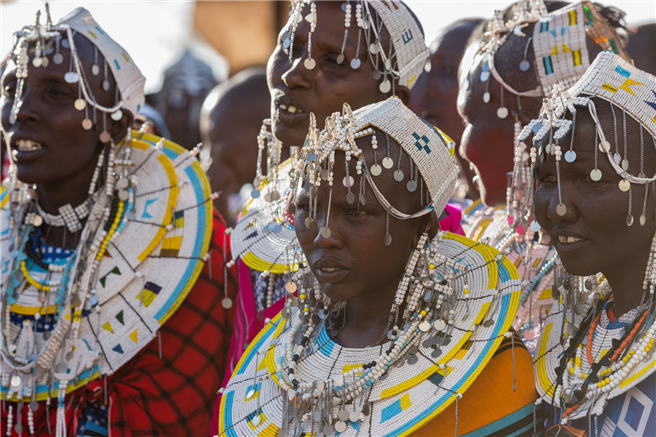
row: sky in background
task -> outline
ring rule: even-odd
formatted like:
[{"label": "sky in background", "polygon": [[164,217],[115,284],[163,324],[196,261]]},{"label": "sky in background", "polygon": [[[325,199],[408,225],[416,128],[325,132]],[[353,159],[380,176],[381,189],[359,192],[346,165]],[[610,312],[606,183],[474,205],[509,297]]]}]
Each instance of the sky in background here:
[{"label": "sky in background", "polygon": [[[141,1],[137,0],[121,1],[108,1],[98,0],[76,1],[51,1],[51,11],[54,22],[78,6],[86,7],[103,28],[128,51],[147,78],[146,92],[157,91],[161,86],[162,72],[179,58],[187,47],[192,46],[195,52],[213,67],[218,77],[226,75],[226,66],[223,59],[195,37],[191,28],[192,23],[193,1]],[[440,30],[456,20],[469,17],[491,18],[495,9],[504,9],[513,2],[505,0],[406,0],[421,21],[429,43],[437,36]],[[22,0],[0,3],[0,52],[3,56],[11,49],[13,32],[34,21],[36,10],[43,7],[43,1]],[[631,24],[639,24],[656,21],[656,0],[613,0],[612,4],[627,12],[627,21]],[[602,1],[607,5],[612,2]]]}]

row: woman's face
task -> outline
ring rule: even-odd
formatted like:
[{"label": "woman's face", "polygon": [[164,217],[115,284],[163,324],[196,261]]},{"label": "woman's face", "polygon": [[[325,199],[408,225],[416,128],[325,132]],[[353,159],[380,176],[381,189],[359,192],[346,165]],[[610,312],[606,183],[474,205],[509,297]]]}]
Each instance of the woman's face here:
[{"label": "woman's face", "polygon": [[[387,246],[383,242],[386,234],[386,211],[379,203],[368,183],[366,189],[367,204],[358,206],[357,200],[351,205],[346,200],[348,191],[343,182],[346,175],[343,152],[337,152],[334,173],[334,181],[328,226],[331,232],[329,238],[324,238],[321,233],[307,228],[304,223],[309,211],[309,185],[304,186],[298,198],[295,219],[297,237],[311,269],[327,296],[337,301],[365,298],[378,299],[389,295],[390,302],[401,278],[408,259],[426,225],[426,219],[400,220],[389,217],[389,233],[392,237],[391,245]],[[406,213],[415,212],[421,209],[419,189],[412,194],[405,189],[410,174],[407,154],[402,161],[405,180],[399,183],[394,180],[392,170],[383,170],[382,175],[373,178],[377,186],[394,207]],[[319,230],[326,225],[330,191],[328,183],[324,182],[319,186],[318,195],[317,224]],[[358,140],[358,145],[365,151],[367,163],[373,163],[373,155],[370,144],[371,135]],[[355,170],[355,159],[352,159],[349,172],[356,182],[351,190],[357,196],[360,186],[360,179]],[[396,156],[399,148],[390,137],[391,156]],[[384,141],[384,135],[376,132],[379,144]]]},{"label": "woman's face", "polygon": [[[355,23],[355,5],[352,10],[352,21],[344,52],[345,59],[340,65],[336,61],[340,54],[344,38],[344,12],[341,8],[342,2],[327,2],[317,2],[317,24],[311,38],[312,59],[316,60],[316,66],[310,71],[303,65],[308,56],[308,41],[310,25],[305,19],[299,24],[293,39],[293,59],[290,64],[289,51],[283,47],[283,43],[289,36],[291,20],[280,33],[277,45],[269,60],[267,68],[267,78],[272,100],[271,114],[273,135],[288,146],[302,146],[308,131],[309,123],[309,112],[316,114],[319,129],[323,128],[324,120],[333,113],[341,110],[344,103],[349,103],[354,110],[372,103],[384,100],[392,94],[380,92],[379,85],[383,79],[373,79],[374,68],[368,57],[367,45],[363,36],[360,41],[359,54],[361,64],[358,69],[351,68],[350,63],[355,57],[358,40],[358,32]],[[396,93],[405,103],[409,103],[409,89],[396,86]],[[310,13],[310,6],[306,5],[302,12],[303,18]]]},{"label": "woman's face", "polygon": [[[578,109],[574,137],[573,149],[576,153],[576,160],[571,163],[561,160],[559,164],[560,172],[562,203],[566,206],[566,213],[562,216],[558,214],[556,209],[559,202],[555,157],[550,155],[543,160],[537,157],[536,174],[539,185],[535,194],[535,208],[537,221],[549,233],[566,270],[571,274],[584,276],[601,272],[607,275],[625,268],[648,253],[655,232],[654,215],[655,207],[653,185],[649,189],[646,210],[646,222],[643,227],[639,224],[645,198],[645,185],[631,185],[632,196],[631,211],[634,221],[633,226],[627,226],[627,216],[629,212],[629,193],[621,190],[618,185],[622,179],[612,167],[605,153],[598,152],[598,168],[602,173],[601,181],[593,181],[589,174],[595,167],[595,138],[594,125],[587,109]],[[638,175],[640,171],[640,126],[627,114],[627,133],[629,174]],[[594,99],[606,138],[614,149],[613,121],[608,101]],[[656,155],[651,135],[644,129],[645,173],[652,177],[656,169]],[[623,156],[622,111],[616,107],[618,141],[620,152]],[[564,153],[570,149],[571,132],[560,143]]]},{"label": "woman's face", "polygon": [[[54,53],[48,55],[49,67],[33,67],[34,47],[32,43],[29,47],[30,60],[28,70],[28,76],[25,80],[21,102],[14,125],[9,122],[17,86],[16,67],[12,62],[2,78],[2,96],[0,103],[2,113],[1,126],[16,164],[18,179],[26,183],[58,183],[94,166],[96,158],[102,147],[99,137],[103,130],[102,113],[97,112],[96,124],[88,131],[81,126],[86,112],[76,109],[74,104],[78,97],[78,83],[67,83],[63,77],[69,70],[70,50],[60,46],[60,52],[64,59],[58,66],[53,60]],[[103,74],[93,75],[91,70],[94,60],[94,50],[92,44],[84,37],[77,35],[75,41],[90,89],[100,105],[113,106],[115,102],[115,82],[112,76],[108,78],[110,85],[108,92],[102,89]],[[115,122],[107,115],[107,130],[117,142],[124,134],[132,115],[124,113],[123,121]],[[93,119],[93,111],[88,104],[88,118]],[[102,67],[104,60],[99,52],[97,61]],[[31,140],[32,146],[27,145]]]}]

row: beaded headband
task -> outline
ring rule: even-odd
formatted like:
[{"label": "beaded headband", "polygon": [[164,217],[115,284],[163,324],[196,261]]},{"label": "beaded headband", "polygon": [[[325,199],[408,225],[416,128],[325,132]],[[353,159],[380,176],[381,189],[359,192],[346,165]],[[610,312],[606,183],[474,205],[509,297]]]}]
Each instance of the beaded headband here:
[{"label": "beaded headband", "polygon": [[[327,120],[325,129],[320,132],[316,129],[316,119],[311,115],[310,131],[297,164],[295,186],[302,185],[303,175],[307,175],[312,187],[311,209],[304,225],[311,229],[316,229],[316,189],[324,179],[332,188],[336,149],[346,152],[346,176],[342,182],[348,190],[347,203],[355,203],[357,197],[350,191],[356,181],[349,175],[348,164],[353,155],[357,160],[356,171],[361,177],[358,202],[366,206],[366,182],[370,185],[378,201],[388,211],[388,224],[390,214],[400,220],[420,217],[433,211],[442,212],[454,187],[458,172],[458,168],[450,152],[453,146],[439,131],[413,113],[395,96],[384,101],[366,106],[353,113],[348,103],[344,104],[343,114],[335,113]],[[371,167],[366,162],[361,149],[356,145],[355,140],[370,135],[375,158],[378,142],[373,126],[395,140],[410,159],[410,179],[405,186],[412,193],[419,187],[423,190],[422,177],[427,189],[426,206],[416,213],[404,213],[395,208],[378,189],[374,178],[382,174],[382,167],[375,162]],[[401,182],[405,176],[398,167],[394,174],[395,181]],[[327,239],[330,234],[328,217],[321,234]],[[392,244],[388,229],[384,239],[386,245]],[[425,199],[422,191],[422,206]]]},{"label": "beaded headband", "polygon": [[[513,18],[504,23],[503,13],[497,10],[493,19],[489,22],[487,31],[479,49],[479,58],[474,65],[483,62],[483,71],[479,79],[489,87],[490,74],[501,85],[502,103],[504,90],[519,97],[540,97],[550,95],[557,81],[567,87],[573,85],[582,75],[590,64],[585,35],[589,35],[603,50],[611,50],[627,60],[628,56],[619,41],[615,32],[606,19],[602,17],[593,3],[588,1],[577,2],[547,14],[543,0],[526,0],[516,3],[512,8]],[[536,89],[525,91],[517,91],[505,82],[496,69],[494,63],[495,54],[505,43],[511,34],[527,37],[521,30],[532,23],[536,23],[533,29],[533,34],[527,40],[523,59],[518,66],[520,71],[528,73],[532,64],[527,60],[528,50],[532,49],[535,57],[534,64],[540,84]],[[502,120],[508,116],[508,110],[502,104],[497,113]],[[490,101],[490,95],[487,88],[484,97],[485,104]]]},{"label": "beaded headband", "polygon": [[[358,69],[361,65],[359,45],[364,33],[369,59],[375,68],[374,80],[383,79],[379,86],[380,92],[387,93],[392,91],[396,79],[399,84],[412,88],[421,73],[430,54],[423,32],[407,6],[401,0],[359,0],[355,2],[347,2],[342,5],[345,15],[345,33],[341,51],[337,59],[338,64],[345,62],[344,51],[351,23],[352,3],[355,3],[355,11],[358,34],[358,44],[355,57],[350,62],[351,68]],[[290,32],[283,40],[283,46],[290,49],[290,59],[293,55],[291,49],[295,31],[303,19],[301,13],[305,4],[311,4],[311,12],[305,18],[311,25],[308,40],[308,56],[304,63],[305,68],[312,69],[316,66],[316,61],[312,59],[311,38],[317,23],[316,3],[312,0],[293,0],[290,15]],[[380,40],[383,25],[389,34],[391,45],[387,54]]]},{"label": "beaded headband", "polygon": [[[33,42],[36,44],[34,56],[31,60],[31,68],[47,68],[50,63],[48,55],[54,52],[51,61],[59,65],[64,61],[60,49],[70,49],[71,59],[69,70],[65,77],[67,83],[79,83],[79,98],[74,102],[77,109],[86,113],[81,126],[86,130],[91,129],[96,121],[96,110],[103,113],[103,129],[100,137],[101,141],[107,143],[112,139],[107,131],[105,114],[110,113],[113,120],[120,120],[123,114],[120,110],[127,110],[136,115],[145,101],[144,90],[145,78],[125,50],[112,39],[97,23],[85,8],[77,8],[53,26],[48,5],[46,2],[46,24],[40,24],[40,10],[34,25],[26,26],[15,34],[16,42],[10,59],[17,65],[17,77],[19,82],[10,118],[11,124],[15,123],[22,95],[23,82],[28,75],[30,60],[28,45]],[[93,75],[104,74],[103,90],[108,93],[110,85],[108,79],[109,69],[116,82],[118,93],[114,106],[105,107],[97,103],[97,98],[93,94],[87,80],[81,61],[77,52],[74,37],[76,33],[83,35],[94,45],[95,55],[91,71]],[[98,50],[105,59],[103,69],[98,63]],[[89,106],[92,111],[93,121],[89,117]]]},{"label": "beaded headband", "polygon": [[[610,163],[618,175],[623,178],[618,187],[623,191],[628,191],[631,198],[631,184],[648,184],[656,180],[656,175],[648,177],[644,174],[644,152],[640,158],[640,172],[637,176],[630,174],[625,131],[623,155],[615,134],[614,151],[606,137],[597,114],[596,105],[591,99],[595,97],[608,101],[613,112],[614,131],[617,132],[614,106],[621,110],[625,124],[627,114],[638,122],[642,128],[640,133],[642,150],[644,150],[643,127],[651,136],[656,148],[656,78],[650,74],[636,68],[617,55],[610,52],[602,52],[579,81],[567,91],[560,84],[554,89],[553,98],[545,101],[539,119],[533,120],[524,128],[518,137],[518,141],[524,141],[534,131],[534,144],[531,150],[531,156],[534,163],[537,154],[544,152],[556,155],[557,167],[562,155],[561,147],[556,143],[575,129],[576,106],[584,106],[588,108],[595,123],[597,140],[600,140],[599,147],[595,146],[595,155],[601,151],[606,154]],[[536,144],[544,139],[548,133],[553,133],[554,145],[551,140],[547,146],[537,151]],[[576,161],[576,154],[572,149],[573,143],[565,154],[565,160],[570,163]],[[596,181],[601,180],[602,172],[595,166],[589,176]],[[561,215],[566,214],[566,208],[561,200],[556,211]],[[633,218],[630,210],[626,222],[630,227],[633,223]],[[644,209],[639,222],[644,225],[646,215]],[[564,119],[568,110],[573,116],[573,120]],[[560,178],[557,179],[560,193]]]}]

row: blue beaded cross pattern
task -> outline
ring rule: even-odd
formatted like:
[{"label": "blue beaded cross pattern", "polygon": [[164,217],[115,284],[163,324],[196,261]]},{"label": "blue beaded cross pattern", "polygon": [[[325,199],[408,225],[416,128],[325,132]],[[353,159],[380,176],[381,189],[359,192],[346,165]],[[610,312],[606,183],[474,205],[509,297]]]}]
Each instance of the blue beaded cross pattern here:
[{"label": "blue beaded cross pattern", "polygon": [[415,132],[413,132],[412,135],[417,141],[413,144],[417,147],[418,151],[425,150],[428,155],[429,153],[430,155],[431,151],[429,147],[428,148],[429,138],[424,135],[420,136]]}]

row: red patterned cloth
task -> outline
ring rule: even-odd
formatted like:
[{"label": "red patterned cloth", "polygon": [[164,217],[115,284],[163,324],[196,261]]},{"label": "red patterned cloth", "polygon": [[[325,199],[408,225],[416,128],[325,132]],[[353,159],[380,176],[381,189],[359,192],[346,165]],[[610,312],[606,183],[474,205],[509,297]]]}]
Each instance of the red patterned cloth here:
[{"label": "red patterned cloth", "polygon": [[[194,287],[176,312],[161,328],[161,356],[157,337],[130,361],[107,379],[107,396],[109,403],[109,436],[114,437],[166,437],[209,436],[215,400],[227,367],[229,346],[235,317],[235,306],[230,310],[224,309],[221,302],[224,298],[223,243],[225,223],[215,210],[211,244],[211,262],[206,264]],[[87,386],[66,396],[67,435],[75,437],[80,416],[86,402],[104,402],[105,379],[90,382]],[[57,407],[57,401],[53,398],[49,409],[42,401],[35,417],[36,437],[54,436]],[[237,287],[236,272],[234,268],[228,271],[228,296],[234,301]],[[7,403],[3,402],[1,435],[6,434]],[[22,410],[23,436],[28,436],[27,407]],[[46,414],[50,415],[50,434]],[[14,417],[17,421],[16,403],[14,407]],[[12,437],[17,435],[15,426]]]}]

